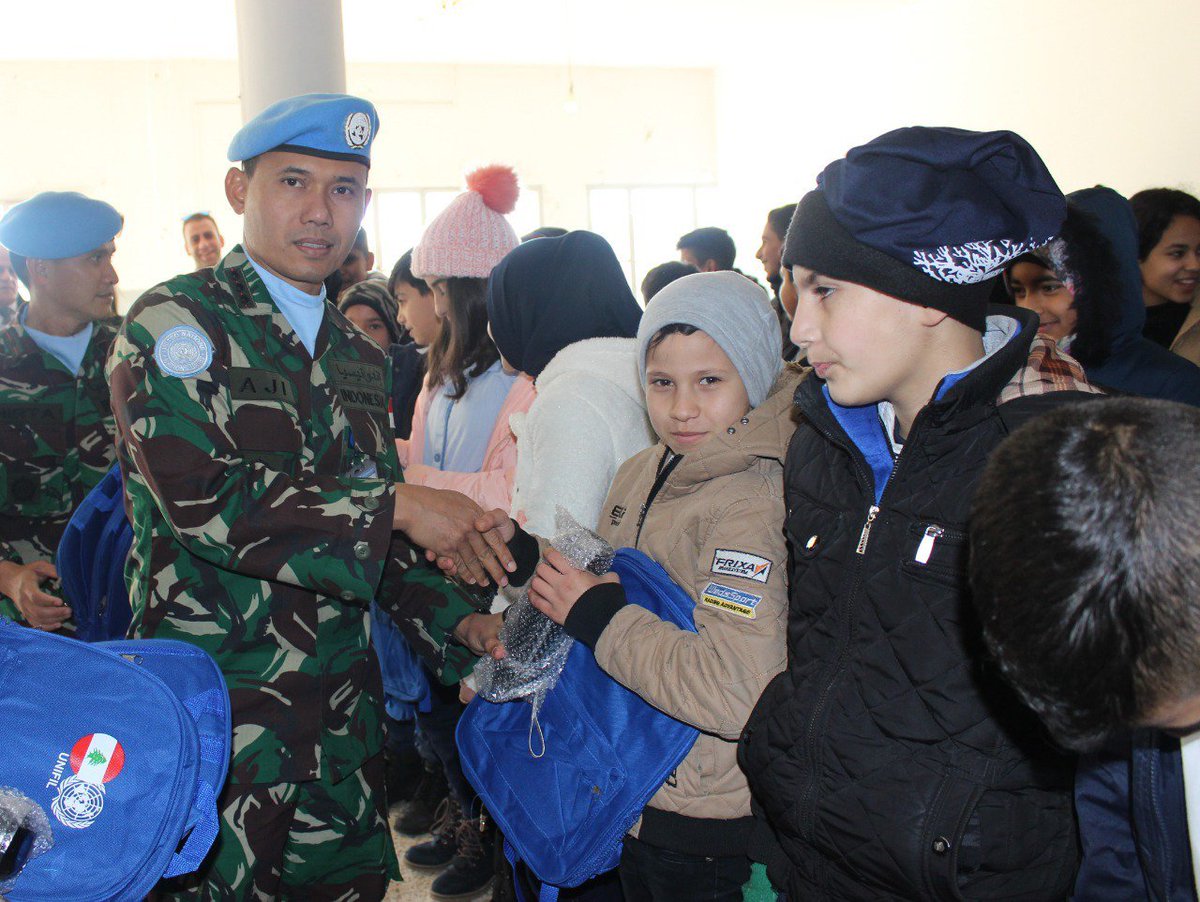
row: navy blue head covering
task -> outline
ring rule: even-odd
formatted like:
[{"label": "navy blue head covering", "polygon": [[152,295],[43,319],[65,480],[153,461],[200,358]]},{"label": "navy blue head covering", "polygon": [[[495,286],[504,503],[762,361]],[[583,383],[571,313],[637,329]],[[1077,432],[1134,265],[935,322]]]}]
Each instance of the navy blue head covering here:
[{"label": "navy blue head covering", "polygon": [[602,337],[636,337],[641,312],[612,248],[601,236],[587,231],[574,231],[558,238],[540,238],[518,245],[493,270],[489,279],[487,303],[490,331],[501,354],[513,367],[536,378],[561,349],[580,340]]},{"label": "navy blue head covering", "polygon": [[990,281],[1008,261],[1054,238],[1066,215],[1066,201],[1040,157],[1024,139],[1010,131],[976,132],[953,128],[911,127],[894,130],[850,151],[845,158],[830,163],[818,178],[818,188],[801,199],[790,226],[783,254],[784,266],[800,265],[831,277],[863,284],[894,297],[941,310],[975,328],[982,329]]}]

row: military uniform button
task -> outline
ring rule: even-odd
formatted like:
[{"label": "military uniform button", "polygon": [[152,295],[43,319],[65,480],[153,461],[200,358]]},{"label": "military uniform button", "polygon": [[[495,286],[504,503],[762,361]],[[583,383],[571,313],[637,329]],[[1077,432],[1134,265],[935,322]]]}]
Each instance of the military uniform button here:
[{"label": "military uniform button", "polygon": [[380,503],[378,498],[372,494],[364,497],[360,500],[361,506],[365,509],[369,511],[377,509]]},{"label": "military uniform button", "polygon": [[943,855],[950,851],[952,845],[949,839],[944,836],[939,836],[932,842],[932,851],[936,854]]},{"label": "military uniform button", "polygon": [[340,597],[342,601],[350,602],[354,600],[355,596],[353,592],[349,590],[345,590],[340,593]]},{"label": "military uniform button", "polygon": [[371,549],[369,544],[364,541],[355,542],[354,549],[354,555],[360,560],[364,560],[370,556]]}]

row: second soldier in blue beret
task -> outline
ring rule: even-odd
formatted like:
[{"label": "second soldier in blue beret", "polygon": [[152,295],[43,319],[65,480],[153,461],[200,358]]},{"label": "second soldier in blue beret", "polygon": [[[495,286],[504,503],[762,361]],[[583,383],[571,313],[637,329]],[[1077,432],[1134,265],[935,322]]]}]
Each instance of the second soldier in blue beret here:
[{"label": "second soldier in blue beret", "polygon": [[58,595],[54,563],[56,550],[72,511],[112,467],[114,426],[104,365],[115,336],[115,238],[122,227],[122,217],[110,204],[73,192],[45,192],[12,207],[0,221],[0,238],[12,266],[29,291],[29,302],[19,305],[15,319],[0,330],[0,524],[0,614],[42,629],[73,631],[70,607]]},{"label": "second soldier in blue beret", "polygon": [[129,573],[135,635],[186,640],[210,652],[224,673],[233,705],[233,754],[216,850],[199,874],[185,880],[188,892],[215,898],[381,898],[398,871],[384,809],[380,674],[368,637],[367,606],[376,598],[445,683],[455,683],[470,671],[475,656],[454,638],[470,641],[481,620],[468,593],[418,563],[426,548],[453,557],[483,580],[483,559],[498,579],[511,559],[499,536],[481,536],[472,526],[481,510],[463,496],[403,484],[388,409],[390,369],[380,348],[326,300],[323,282],[347,257],[371,196],[366,181],[379,118],[370,102],[346,95],[312,94],[280,101],[249,122],[230,143],[226,198],[244,221],[243,239],[215,267],[170,279],[136,301],[115,344],[110,369],[121,462],[135,530]]}]

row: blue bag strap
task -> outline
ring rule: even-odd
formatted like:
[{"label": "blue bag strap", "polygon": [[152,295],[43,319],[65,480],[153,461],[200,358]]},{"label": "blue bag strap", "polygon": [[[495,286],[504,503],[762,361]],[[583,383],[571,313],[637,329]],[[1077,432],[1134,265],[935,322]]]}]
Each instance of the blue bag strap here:
[{"label": "blue bag strap", "polygon": [[204,781],[199,786],[193,805],[193,813],[199,816],[182,848],[174,854],[162,876],[168,878],[190,873],[199,869],[217,837],[219,832],[219,818],[214,788]]},{"label": "blue bag strap", "polygon": [[[503,847],[504,854],[513,872],[513,885],[517,902],[526,902],[525,895],[520,881],[517,874],[518,861],[515,850],[507,838],[504,838]],[[560,890],[556,887],[542,882],[538,902],[557,902]]]}]

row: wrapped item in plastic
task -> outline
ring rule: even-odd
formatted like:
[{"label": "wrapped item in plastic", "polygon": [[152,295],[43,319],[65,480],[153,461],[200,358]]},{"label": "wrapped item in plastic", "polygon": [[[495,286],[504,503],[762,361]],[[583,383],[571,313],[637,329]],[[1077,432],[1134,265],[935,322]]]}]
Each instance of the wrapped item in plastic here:
[{"label": "wrapped item in plastic", "polygon": [[[478,694],[489,701],[496,702],[524,699],[531,703],[535,717],[547,692],[556,684],[574,640],[563,629],[530,604],[527,590],[523,590],[518,599],[509,609],[499,635],[506,650],[506,657],[500,660],[485,658],[474,667]],[[575,566],[600,576],[612,567],[614,549],[594,532],[578,524],[567,511],[558,506],[556,513],[556,534],[550,544]]]},{"label": "wrapped item in plastic", "polygon": [[13,890],[24,866],[31,860],[44,853],[55,844],[48,816],[42,807],[15,788],[0,786],[0,893],[7,893]]}]

